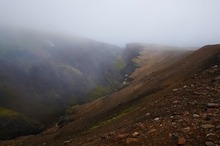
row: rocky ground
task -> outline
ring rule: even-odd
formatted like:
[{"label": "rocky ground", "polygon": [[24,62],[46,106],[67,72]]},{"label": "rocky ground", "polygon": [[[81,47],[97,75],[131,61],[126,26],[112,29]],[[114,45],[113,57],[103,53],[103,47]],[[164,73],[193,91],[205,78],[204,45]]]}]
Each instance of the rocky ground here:
[{"label": "rocky ground", "polygon": [[102,131],[100,132],[93,132],[93,135],[86,133],[82,138],[77,140],[71,139],[64,142],[64,145],[77,145],[118,146],[122,145],[141,146],[178,145],[195,146],[199,145],[214,146],[220,145],[220,66],[215,65],[202,72],[189,77],[187,81],[182,83],[173,89],[164,96],[159,97],[147,104],[143,104],[135,111],[136,115],[135,119],[133,121],[129,121],[129,115],[122,118],[123,122],[120,122],[117,126],[117,120],[113,127],[110,128],[106,125],[101,127]]}]

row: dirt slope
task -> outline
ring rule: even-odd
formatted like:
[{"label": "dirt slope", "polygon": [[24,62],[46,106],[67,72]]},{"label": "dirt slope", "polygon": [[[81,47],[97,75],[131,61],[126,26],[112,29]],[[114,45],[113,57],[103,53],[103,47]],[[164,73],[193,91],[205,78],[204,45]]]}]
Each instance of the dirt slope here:
[{"label": "dirt slope", "polygon": [[[220,45],[213,46],[206,46],[183,59],[166,68],[156,72],[146,77],[148,81],[143,88],[150,89],[146,86],[151,83],[150,78],[160,79],[160,86],[161,88],[166,85],[171,85],[167,88],[165,88],[159,92],[146,96],[138,101],[133,102],[129,112],[123,111],[111,119],[105,120],[100,127],[91,130],[80,137],[73,139],[72,145],[82,144],[87,145],[166,145],[179,145],[183,144],[188,145],[209,145],[220,144],[219,140],[220,136],[219,126],[220,122],[220,115],[219,110],[220,106],[220,102],[219,98],[220,94],[220,84],[219,80],[220,76]],[[155,87],[156,83],[150,84]]]},{"label": "dirt slope", "polygon": [[[118,146],[122,145],[141,146],[157,146],[162,145],[166,146],[185,145],[190,146],[194,145],[209,146],[220,145],[220,111],[219,113],[220,105],[220,65],[216,65],[206,69],[203,71],[193,75],[185,81],[176,86],[176,88],[163,92],[157,93],[150,96],[146,97],[136,104],[135,109],[129,113],[113,121],[109,124],[90,131],[78,139],[78,138],[72,141],[72,145],[79,145],[83,143],[85,145],[99,145]],[[97,133],[96,135],[92,135],[93,133]],[[150,97],[152,100],[148,101]]]},{"label": "dirt slope", "polygon": [[[74,145],[130,145],[176,145],[179,138],[179,143],[198,145],[210,142],[204,140],[205,133],[218,138],[219,108],[219,92],[219,66],[212,67],[219,64],[220,60],[220,45],[215,45],[204,47],[186,57],[184,53],[168,64],[169,56],[164,60],[164,64],[160,62],[154,64],[160,66],[159,70],[151,70],[151,73],[143,71],[150,69],[151,65],[147,67],[143,64],[133,75],[134,79],[127,87],[109,96],[101,98],[85,105],[78,107],[74,116],[75,121],[59,129],[53,128],[37,136],[32,136],[20,138],[16,140],[2,142],[2,145],[8,144],[11,145]],[[210,112],[214,120],[206,121]],[[216,138],[212,138],[212,142],[217,143]],[[143,56],[138,59],[141,62]],[[183,56],[183,59],[176,61]],[[206,104],[210,102],[215,104]],[[139,70],[140,76],[137,75]],[[196,140],[200,138],[203,140]],[[157,58],[158,56],[154,54]]]}]

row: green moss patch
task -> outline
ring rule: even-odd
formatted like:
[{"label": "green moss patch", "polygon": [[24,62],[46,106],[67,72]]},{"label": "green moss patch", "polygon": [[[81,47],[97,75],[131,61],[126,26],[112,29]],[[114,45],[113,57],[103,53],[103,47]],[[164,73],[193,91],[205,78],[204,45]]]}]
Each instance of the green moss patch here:
[{"label": "green moss patch", "polygon": [[123,70],[126,66],[126,63],[122,56],[119,56],[117,59],[116,65],[115,65],[117,70],[119,71]]},{"label": "green moss patch", "polygon": [[92,89],[91,93],[88,95],[93,99],[100,97],[101,97],[108,94],[112,92],[112,89],[111,91],[110,87],[99,86],[97,87],[93,90]]},{"label": "green moss patch", "polygon": [[138,107],[132,106],[131,107],[121,110],[120,111],[108,116],[100,121],[91,126],[90,130],[92,130],[108,124],[115,120],[120,118],[129,113],[138,109]]},{"label": "green moss patch", "polygon": [[0,108],[0,116],[9,117],[14,117],[20,115],[16,112],[8,109],[2,108]]}]

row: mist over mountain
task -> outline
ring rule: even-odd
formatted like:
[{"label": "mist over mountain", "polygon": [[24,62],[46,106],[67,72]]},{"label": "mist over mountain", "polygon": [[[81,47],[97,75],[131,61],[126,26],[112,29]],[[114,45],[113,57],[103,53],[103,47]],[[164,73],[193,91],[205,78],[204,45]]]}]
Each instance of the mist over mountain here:
[{"label": "mist over mountain", "polygon": [[[97,0],[73,0],[69,1],[51,0],[22,0],[16,1],[12,0],[2,1],[0,3],[0,145],[52,145],[114,145],[145,145],[182,145],[186,144],[193,145],[220,145],[219,139],[219,124],[220,120],[219,107],[219,97],[220,48],[219,44],[220,36],[220,19],[218,19],[220,12],[220,0],[186,0],[182,1],[170,0],[113,0],[109,1]],[[201,142],[196,142],[201,138]]]},{"label": "mist over mountain", "polygon": [[[7,135],[14,136],[34,131],[33,128],[37,132],[46,126],[53,124],[64,111],[66,109],[71,106],[84,103],[105,95],[109,94],[118,89],[122,84],[125,74],[129,74],[135,67],[135,66],[127,68],[128,63],[132,64],[131,59],[139,54],[137,53],[132,56],[131,52],[128,56],[128,51],[113,45],[103,43],[88,39],[57,36],[32,32],[1,30],[0,35],[0,104],[2,115],[0,111],[2,129],[1,138],[7,138]],[[25,123],[21,126],[16,126],[16,122],[10,119],[13,118],[22,123]],[[10,126],[15,128],[13,129],[6,129]],[[28,129],[24,126],[33,126]]]},{"label": "mist over mountain", "polygon": [[121,46],[125,46],[125,44],[134,42],[162,44],[184,47],[201,47],[208,44],[216,44],[220,38],[219,28],[220,22],[218,18],[219,13],[220,1],[216,0],[206,1],[208,0],[186,0],[182,1],[170,0],[113,0],[109,1],[95,0],[91,1],[83,0],[78,1],[76,0],[67,1],[53,0],[40,0],[36,1],[32,0],[22,0],[18,1],[10,0],[4,1],[0,1],[0,25],[19,29],[24,28],[47,32],[47,31],[75,36],[86,37],[105,42]]}]

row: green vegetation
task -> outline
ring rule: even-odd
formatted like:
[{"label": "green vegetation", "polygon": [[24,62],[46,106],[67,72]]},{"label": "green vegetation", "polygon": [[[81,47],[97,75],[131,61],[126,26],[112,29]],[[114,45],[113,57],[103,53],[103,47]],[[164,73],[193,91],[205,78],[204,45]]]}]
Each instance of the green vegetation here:
[{"label": "green vegetation", "polygon": [[122,56],[118,56],[116,64],[116,68],[118,71],[122,71],[126,66],[126,63]]},{"label": "green vegetation", "polygon": [[60,70],[65,72],[66,73],[70,73],[68,72],[73,73],[78,75],[82,75],[81,71],[77,69],[72,66],[63,64],[60,64],[59,67]]},{"label": "green vegetation", "polygon": [[73,106],[69,108],[68,107],[65,111],[65,114],[59,118],[59,119],[57,123],[58,126],[61,127],[73,121],[74,119],[72,117],[73,114],[75,113],[78,106],[79,105],[74,105],[76,106]]},{"label": "green vegetation", "polygon": [[112,122],[112,121],[120,118],[129,113],[134,111],[138,109],[139,108],[135,106],[131,106],[128,108],[126,108],[117,112],[113,114],[111,114],[100,121],[92,125],[90,129],[91,130],[95,129],[108,124]]},{"label": "green vegetation", "polygon": [[94,99],[98,97],[101,97],[108,94],[112,92],[113,91],[109,88],[111,87],[103,87],[99,86],[97,87],[93,90],[92,90],[90,94],[89,93],[90,98]]},{"label": "green vegetation", "polygon": [[65,114],[66,115],[73,115],[76,111],[78,107],[78,105],[74,105],[74,106],[69,107],[71,108],[66,109]]},{"label": "green vegetation", "polygon": [[0,116],[7,117],[14,117],[20,115],[16,112],[8,109],[2,108],[0,108]]},{"label": "green vegetation", "polygon": [[0,128],[1,130],[0,135],[0,139],[10,139],[20,135],[26,135],[32,133],[32,134],[37,133],[41,131],[43,126],[39,123],[18,113],[14,111],[8,109],[2,108],[0,108]]}]

